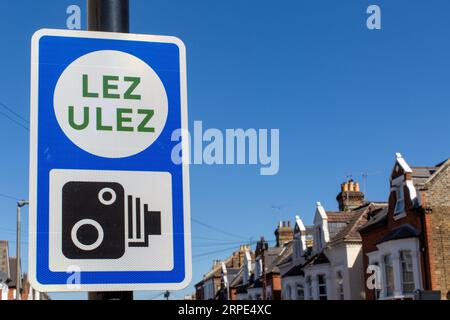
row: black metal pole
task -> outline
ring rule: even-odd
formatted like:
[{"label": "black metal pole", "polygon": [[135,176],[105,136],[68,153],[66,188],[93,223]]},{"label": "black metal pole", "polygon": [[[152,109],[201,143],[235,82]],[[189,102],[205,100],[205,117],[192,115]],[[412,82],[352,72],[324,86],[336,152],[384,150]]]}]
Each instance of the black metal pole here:
[{"label": "black metal pole", "polygon": [[[129,33],[129,0],[87,0],[88,31],[95,31],[114,32]],[[117,292],[88,292],[88,300],[133,300],[133,291],[119,291]]]},{"label": "black metal pole", "polygon": [[125,33],[129,33],[129,0],[87,0],[88,12],[88,31],[94,31],[117,32]]}]

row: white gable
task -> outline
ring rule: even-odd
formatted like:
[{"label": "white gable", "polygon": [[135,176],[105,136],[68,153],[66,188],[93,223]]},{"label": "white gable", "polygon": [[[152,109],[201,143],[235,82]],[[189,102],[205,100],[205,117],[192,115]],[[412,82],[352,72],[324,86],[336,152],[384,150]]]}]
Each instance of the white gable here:
[{"label": "white gable", "polygon": [[324,220],[326,221],[327,220],[327,216],[325,210],[319,201],[316,204],[316,211],[314,219],[314,225],[322,225]]},{"label": "white gable", "polygon": [[314,236],[313,247],[316,252],[321,251],[326,244],[330,240],[328,228],[328,218],[325,210],[319,201],[316,204],[316,211],[314,221]]},{"label": "white gable", "polygon": [[410,167],[404,159],[400,153],[396,153],[396,161],[398,165],[402,168],[404,172],[411,173],[412,173],[412,169]]},{"label": "white gable", "polygon": [[298,215],[295,217],[296,221],[296,229],[298,229],[299,230],[301,235],[305,235],[304,234],[306,231],[306,229],[302,221]]}]

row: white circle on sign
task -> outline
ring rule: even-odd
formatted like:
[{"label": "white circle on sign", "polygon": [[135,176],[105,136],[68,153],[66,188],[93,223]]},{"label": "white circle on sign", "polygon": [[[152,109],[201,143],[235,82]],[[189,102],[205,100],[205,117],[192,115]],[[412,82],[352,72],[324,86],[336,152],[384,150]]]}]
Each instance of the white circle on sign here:
[{"label": "white circle on sign", "polygon": [[[114,203],[116,199],[116,194],[114,190],[110,188],[104,188],[99,192],[98,197],[99,201],[104,205],[110,205]],[[111,195],[111,199],[107,200],[104,198],[105,194],[109,194]]]},{"label": "white circle on sign", "polygon": [[[77,247],[82,250],[87,251],[91,251],[97,249],[101,244],[103,242],[104,236],[103,228],[101,226],[97,221],[90,219],[85,219],[78,221],[73,227],[71,231],[71,238],[76,247]],[[77,235],[79,228],[80,228],[85,225],[90,225],[94,227],[97,231],[98,235],[97,240],[93,243],[89,245],[86,245],[80,242]]]},{"label": "white circle on sign", "polygon": [[54,109],[57,120],[63,132],[75,145],[89,153],[106,158],[119,158],[128,157],[141,152],[154,143],[161,133],[166,123],[168,112],[168,100],[166,91],[161,80],[153,69],[142,60],[130,54],[119,51],[103,50],[89,53],[79,58],[73,62],[64,70],[57,83],[54,94]]}]

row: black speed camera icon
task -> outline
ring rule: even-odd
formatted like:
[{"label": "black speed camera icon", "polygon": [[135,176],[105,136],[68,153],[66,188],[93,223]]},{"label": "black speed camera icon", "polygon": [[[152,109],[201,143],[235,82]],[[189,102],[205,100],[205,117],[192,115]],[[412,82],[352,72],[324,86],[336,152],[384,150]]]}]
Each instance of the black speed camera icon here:
[{"label": "black speed camera icon", "polygon": [[[82,182],[74,181],[64,184],[62,191],[62,252],[68,259],[118,259],[124,255],[127,247],[149,247],[148,235],[161,235],[161,211],[149,211],[149,204],[141,204],[141,199],[126,194],[122,185],[115,182]],[[129,223],[126,231],[126,221]],[[133,235],[135,229],[135,238]]]}]

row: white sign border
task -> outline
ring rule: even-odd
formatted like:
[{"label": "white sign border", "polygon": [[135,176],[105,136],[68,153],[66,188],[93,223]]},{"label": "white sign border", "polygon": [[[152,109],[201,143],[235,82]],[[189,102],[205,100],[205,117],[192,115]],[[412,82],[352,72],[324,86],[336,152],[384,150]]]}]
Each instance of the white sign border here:
[{"label": "white sign border", "polygon": [[[183,160],[182,168],[183,172],[183,199],[185,262],[185,275],[184,280],[178,283],[163,283],[101,284],[80,284],[77,289],[66,284],[48,285],[39,283],[36,277],[37,231],[37,165],[38,121],[39,75],[39,42],[42,37],[47,36],[121,40],[151,42],[170,43],[178,46],[180,54],[180,87],[182,131],[188,131],[187,98],[187,82],[186,49],[184,44],[178,37],[167,36],[102,32],[50,29],[40,29],[34,33],[31,43],[30,125],[29,207],[29,261],[28,266],[29,280],[33,288],[42,292],[74,292],[97,291],[131,291],[154,290],[180,290],[186,288],[192,281],[192,260],[190,210],[190,195],[189,164]],[[189,154],[189,141],[182,139],[182,148],[185,154]]]}]

